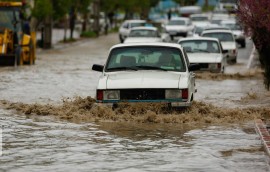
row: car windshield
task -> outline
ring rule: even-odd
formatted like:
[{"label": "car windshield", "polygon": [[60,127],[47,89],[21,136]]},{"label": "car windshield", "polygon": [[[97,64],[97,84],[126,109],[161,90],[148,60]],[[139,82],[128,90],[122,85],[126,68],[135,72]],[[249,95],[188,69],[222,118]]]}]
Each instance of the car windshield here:
[{"label": "car windshield", "polygon": [[220,49],[217,41],[207,40],[190,40],[186,41],[181,41],[180,44],[185,49],[187,53],[203,53],[201,52],[210,53],[220,53]]},{"label": "car windshield", "polygon": [[240,25],[235,23],[227,23],[225,24],[222,25],[229,28],[232,30],[242,30]]},{"label": "car windshield", "polygon": [[148,30],[144,29],[146,30],[132,30],[129,35],[129,37],[158,37],[158,35],[157,31],[153,30]]},{"label": "car windshield", "polygon": [[221,42],[234,42],[234,39],[232,34],[231,33],[219,32],[215,32],[211,33],[207,33],[203,34],[203,37],[210,37],[219,39]]},{"label": "car windshield", "polygon": [[165,47],[141,46],[136,47],[123,47],[112,50],[108,59],[105,70],[107,72],[112,72],[124,70],[154,70],[169,71],[186,72],[186,66],[183,57],[182,53],[179,49],[175,48]]},{"label": "car windshield", "polygon": [[141,23],[137,22],[139,23],[132,23],[130,24],[131,28],[135,27],[144,26],[145,24],[145,22],[139,22]]},{"label": "car windshield", "polygon": [[201,35],[202,31],[203,33],[204,28],[202,27],[196,27],[194,31],[195,33],[196,34]]},{"label": "car windshield", "polygon": [[14,8],[13,7],[14,11],[7,9],[0,8],[0,29],[3,28],[7,28],[13,30],[17,29],[18,32],[21,29],[19,24],[21,24],[17,21],[21,20],[19,18],[19,11]]},{"label": "car windshield", "polygon": [[170,20],[168,23],[168,25],[186,25],[186,22],[183,20]]},{"label": "car windshield", "polygon": [[195,17],[191,17],[191,20],[194,21],[208,21],[208,17],[202,16],[197,16]]}]

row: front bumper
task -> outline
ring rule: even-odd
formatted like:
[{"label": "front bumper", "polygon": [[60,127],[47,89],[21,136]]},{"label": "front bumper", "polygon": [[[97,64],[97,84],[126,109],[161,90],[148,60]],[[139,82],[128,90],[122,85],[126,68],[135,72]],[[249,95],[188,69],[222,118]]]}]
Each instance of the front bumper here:
[{"label": "front bumper", "polygon": [[127,100],[123,101],[115,100],[105,100],[101,101],[97,100],[96,103],[101,104],[102,104],[113,107],[118,104],[121,103],[165,103],[169,105],[167,106],[174,107],[187,107],[191,106],[192,103],[187,101],[180,100],[176,99],[178,100]]}]

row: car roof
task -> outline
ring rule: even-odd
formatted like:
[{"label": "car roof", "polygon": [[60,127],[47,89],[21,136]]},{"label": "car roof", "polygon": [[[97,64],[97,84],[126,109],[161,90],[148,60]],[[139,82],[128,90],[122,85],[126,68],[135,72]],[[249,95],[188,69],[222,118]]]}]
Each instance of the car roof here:
[{"label": "car roof", "polygon": [[230,30],[205,30],[201,33],[203,34],[208,33],[229,33],[233,34],[234,33]]},{"label": "car roof", "polygon": [[225,20],[221,21],[221,24],[236,24],[238,22],[236,20],[232,19],[230,20]]},{"label": "car roof", "polygon": [[219,39],[215,38],[205,37],[190,37],[188,38],[182,38],[177,42],[179,43],[183,41],[192,41],[195,40],[193,41],[198,40],[213,41],[215,41],[219,42]]},{"label": "car roof", "polygon": [[189,17],[174,17],[170,19],[173,20],[186,20],[186,21],[191,19],[187,18]]},{"label": "car roof", "polygon": [[182,50],[182,49],[181,45],[174,43],[166,43],[160,42],[162,43],[133,43],[121,44],[117,44],[111,47],[110,50],[111,51],[112,49],[124,47],[137,47],[146,46],[161,47],[168,47],[177,48]]},{"label": "car roof", "polygon": [[138,26],[140,27],[135,27],[130,30],[151,30],[156,31],[159,30],[155,27],[151,27],[153,26],[149,27],[151,26]]},{"label": "car roof", "polygon": [[193,17],[208,17],[209,19],[209,15],[207,14],[199,13],[201,14],[192,14],[191,13],[190,18]]},{"label": "car roof", "polygon": [[125,22],[133,23],[137,23],[146,22],[145,20],[141,20],[134,19],[130,20],[125,20]]},{"label": "car roof", "polygon": [[230,28],[221,26],[212,26],[204,28],[205,32],[207,30],[232,30]]}]

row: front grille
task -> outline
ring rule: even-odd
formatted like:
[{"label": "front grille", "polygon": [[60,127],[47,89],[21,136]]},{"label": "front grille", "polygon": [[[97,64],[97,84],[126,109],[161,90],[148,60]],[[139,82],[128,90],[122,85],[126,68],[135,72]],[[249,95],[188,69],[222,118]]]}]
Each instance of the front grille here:
[{"label": "front grille", "polygon": [[154,100],[165,99],[165,89],[123,89],[125,90],[120,90],[120,99],[123,100]]},{"label": "front grille", "polygon": [[201,69],[202,68],[208,68],[208,63],[199,63]]}]

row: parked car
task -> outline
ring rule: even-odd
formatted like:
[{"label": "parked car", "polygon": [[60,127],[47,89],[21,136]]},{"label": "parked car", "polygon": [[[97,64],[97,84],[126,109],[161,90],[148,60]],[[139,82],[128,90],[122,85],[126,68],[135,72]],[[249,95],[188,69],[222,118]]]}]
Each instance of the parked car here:
[{"label": "parked car", "polygon": [[177,42],[185,49],[185,50],[188,56],[190,64],[194,64],[198,63],[200,66],[200,70],[205,71],[215,72],[219,72],[223,73],[225,70],[226,62],[226,58],[224,54],[227,52],[223,50],[220,41],[216,38],[196,37],[192,37],[194,38],[183,38]]},{"label": "parked car", "polygon": [[221,41],[222,47],[224,50],[228,50],[228,52],[226,56],[227,58],[227,62],[237,63],[237,59],[238,51],[237,44],[233,35],[232,31],[228,30],[207,30],[202,32],[202,37],[208,37],[217,38]]},{"label": "parked car", "polygon": [[113,106],[121,102],[161,102],[166,103],[170,106],[175,107],[189,107],[194,99],[195,89],[195,76],[192,71],[197,70],[199,66],[197,65],[190,65],[187,57],[182,48],[179,44],[169,43],[135,43],[131,44],[119,44],[114,46],[110,49],[109,56],[105,65],[106,66],[94,64],[92,70],[103,72],[98,82],[96,93],[96,102],[106,104]]},{"label": "parked car", "polygon": [[194,28],[190,19],[186,17],[177,17],[179,18],[174,18],[169,21],[168,22],[165,26],[165,28],[167,32],[171,37],[172,41],[176,35],[177,36],[187,37],[187,36],[190,31],[191,33]]},{"label": "parked car", "polygon": [[160,33],[158,29],[155,27],[134,27],[136,28],[132,28],[128,36],[125,40],[124,43],[129,43],[150,42],[170,42],[170,37],[168,33]]},{"label": "parked car", "polygon": [[193,25],[198,26],[205,26],[210,24],[209,17],[209,15],[207,14],[193,14],[189,16],[191,17],[190,18],[193,24]]},{"label": "parked car", "polygon": [[236,20],[223,20],[225,21],[221,21],[221,25],[225,27],[227,27],[231,29],[235,37],[236,42],[241,45],[241,47],[245,48],[246,46],[246,40],[244,34],[244,32],[240,25],[238,24]]},{"label": "parked car", "polygon": [[128,37],[130,30],[134,27],[145,26],[146,22],[145,20],[126,20],[126,22],[125,20],[119,29],[119,38],[121,43],[123,43],[126,38]]}]

